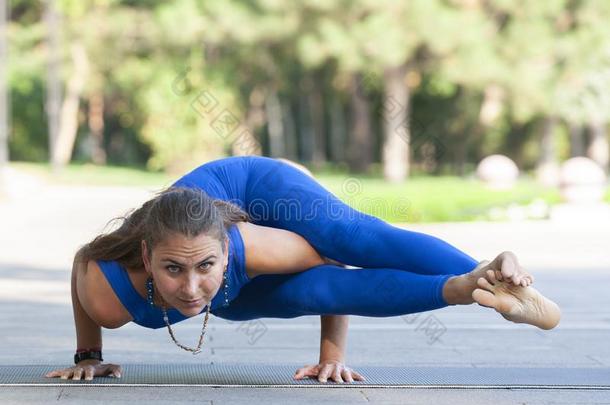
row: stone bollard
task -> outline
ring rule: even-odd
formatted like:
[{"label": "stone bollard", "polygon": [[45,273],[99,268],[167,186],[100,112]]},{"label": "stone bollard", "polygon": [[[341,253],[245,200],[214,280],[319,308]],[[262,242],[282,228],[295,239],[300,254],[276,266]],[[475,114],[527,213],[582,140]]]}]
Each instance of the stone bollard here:
[{"label": "stone bollard", "polygon": [[560,174],[560,189],[562,197],[567,203],[596,203],[601,202],[604,196],[606,188],[606,176],[603,170],[597,163],[590,159],[585,157],[576,157],[570,159],[562,164]]},{"label": "stone bollard", "polygon": [[602,201],[606,190],[606,176],[602,168],[594,161],[585,157],[574,157],[563,163],[560,174],[560,190],[564,203],[554,206],[551,211],[551,219],[555,221],[602,225],[603,224],[610,224],[610,206]]},{"label": "stone bollard", "polygon": [[496,189],[509,189],[513,187],[519,175],[519,170],[516,164],[509,158],[503,155],[495,154],[485,158],[477,165],[476,174],[478,178],[491,188]]}]

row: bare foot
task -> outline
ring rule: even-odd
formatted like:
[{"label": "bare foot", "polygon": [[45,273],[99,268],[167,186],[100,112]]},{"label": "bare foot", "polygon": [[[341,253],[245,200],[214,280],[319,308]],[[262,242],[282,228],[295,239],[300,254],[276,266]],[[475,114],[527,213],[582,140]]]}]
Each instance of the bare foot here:
[{"label": "bare foot", "polygon": [[478,287],[477,280],[482,277],[487,277],[486,273],[489,268],[489,261],[484,260],[479,263],[476,268],[465,274],[455,276],[450,278],[445,285],[443,291],[443,297],[448,304],[455,305],[467,305],[476,302],[472,296],[473,291]]},{"label": "bare foot", "polygon": [[532,284],[534,280],[533,276],[530,274],[520,265],[516,256],[513,252],[505,251],[498,255],[492,262],[488,262],[489,268],[495,272],[496,278],[500,281],[507,281],[515,285],[519,285],[526,287]]},{"label": "bare foot", "polygon": [[533,325],[546,330],[554,328],[559,322],[561,316],[561,312],[557,304],[545,297],[532,287],[525,287],[518,285],[511,284],[505,281],[498,280],[495,271],[487,269],[485,277],[480,277],[477,281],[477,285],[481,288],[476,288],[472,293],[472,298],[478,303],[483,306],[493,308],[498,312],[506,319],[516,323],[525,323]]}]

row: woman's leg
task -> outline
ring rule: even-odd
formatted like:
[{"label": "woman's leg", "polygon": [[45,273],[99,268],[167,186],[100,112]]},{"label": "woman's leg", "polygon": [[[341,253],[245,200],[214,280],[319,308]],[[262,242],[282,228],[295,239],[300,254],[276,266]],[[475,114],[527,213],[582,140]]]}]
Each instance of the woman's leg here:
[{"label": "woman's leg", "polygon": [[345,264],[367,268],[388,268],[405,270],[426,275],[453,274],[464,274],[475,268],[478,262],[470,256],[436,237],[395,227],[380,219],[363,213],[348,206],[313,179],[294,167],[271,158],[259,157],[251,159],[245,194],[245,206],[248,213],[257,224],[290,230],[303,236],[322,255]]},{"label": "woman's leg", "polygon": [[280,275],[262,275],[256,277],[242,288],[239,294],[228,307],[215,310],[214,314],[223,318],[234,320],[247,320],[265,317],[278,318],[292,318],[307,315],[319,315],[336,314],[381,317],[397,316],[405,314],[428,311],[449,305],[443,297],[443,288],[446,282],[453,275],[421,275],[398,269],[378,268],[348,269],[332,265],[320,265],[300,273]]}]

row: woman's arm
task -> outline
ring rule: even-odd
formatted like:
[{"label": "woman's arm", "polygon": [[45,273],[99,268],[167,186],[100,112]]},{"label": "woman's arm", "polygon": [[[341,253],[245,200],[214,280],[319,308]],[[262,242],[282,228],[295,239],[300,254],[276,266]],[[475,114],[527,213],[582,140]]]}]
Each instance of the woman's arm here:
[{"label": "woman's arm", "polygon": [[321,315],[321,322],[320,356],[319,359],[320,363],[331,360],[342,362],[345,362],[345,352],[349,320],[349,315]]},{"label": "woman's arm", "polygon": [[239,222],[237,225],[244,243],[246,268],[247,274],[251,278],[261,274],[284,274],[300,272],[312,267],[331,262],[320,256],[316,250],[301,236],[293,232],[281,229],[257,225],[247,222]]},{"label": "woman's arm", "polygon": [[[75,256],[73,264],[71,279],[71,292],[76,330],[77,344],[77,348],[87,349],[98,348],[101,350],[102,344],[101,328],[99,324],[91,318],[81,303],[82,297],[83,281],[86,277],[88,263],[83,257],[81,249]],[[81,380],[82,377],[86,380],[91,380],[96,376],[104,376],[109,375],[117,377],[121,376],[122,369],[119,365],[107,363],[103,365],[100,360],[92,359],[87,359],[79,362],[75,365],[64,369],[59,369],[48,372],[44,377],[58,377],[65,379]]]},{"label": "woman's arm", "polygon": [[85,348],[102,347],[101,326],[96,323],[86,312],[81,303],[78,292],[80,286],[81,295],[85,292],[83,289],[87,266],[87,262],[82,259],[81,250],[76,255],[74,260],[71,281],[71,293],[76,332],[77,344],[77,348]]}]

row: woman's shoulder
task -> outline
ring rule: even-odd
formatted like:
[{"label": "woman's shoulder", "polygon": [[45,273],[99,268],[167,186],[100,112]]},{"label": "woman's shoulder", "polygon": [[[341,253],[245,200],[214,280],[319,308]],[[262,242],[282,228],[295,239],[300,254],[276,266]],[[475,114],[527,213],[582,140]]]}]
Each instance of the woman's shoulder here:
[{"label": "woman's shoulder", "polygon": [[84,275],[82,282],[79,283],[79,298],[88,315],[101,326],[108,328],[117,328],[132,320],[131,315],[123,305],[114,290],[99,263],[95,260],[89,260],[87,263],[87,270]]}]

